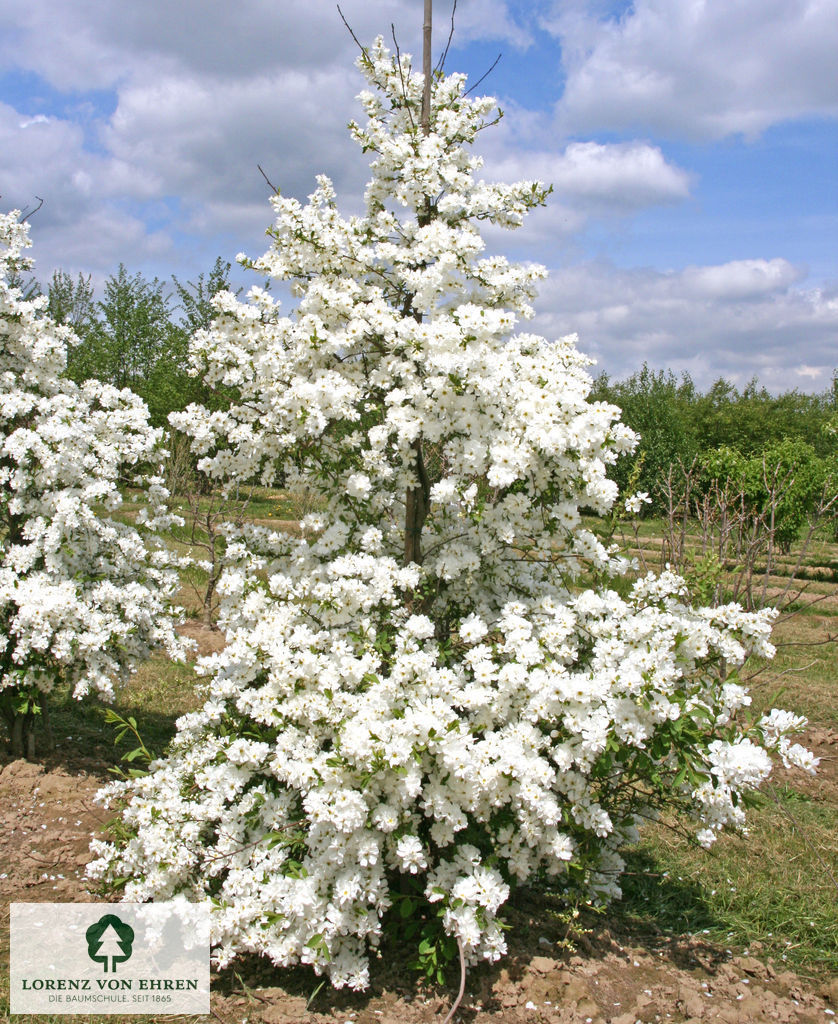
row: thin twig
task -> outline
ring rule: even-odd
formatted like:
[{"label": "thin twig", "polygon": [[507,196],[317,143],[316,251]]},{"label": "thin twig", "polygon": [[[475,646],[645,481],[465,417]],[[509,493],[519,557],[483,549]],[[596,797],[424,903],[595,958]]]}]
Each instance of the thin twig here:
[{"label": "thin twig", "polygon": [[470,88],[465,91],[463,95],[467,95],[479,86],[486,77],[492,72],[499,62],[503,54],[498,54],[497,58],[489,68]]},{"label": "thin twig", "polygon": [[395,32],[395,26],[391,22],[391,31],[396,53],[396,61],[399,72],[405,106],[413,133],[417,129],[413,119],[406,87],[402,66],[400,49]]},{"label": "thin twig", "polygon": [[44,199],[36,195],[35,197],[38,201],[38,205],[33,209],[28,211],[24,211],[20,218],[19,223],[25,223],[27,219],[37,213],[44,204]]},{"label": "thin twig", "polygon": [[[227,854],[220,854],[204,858],[204,863],[208,863],[223,860],[229,859],[234,856],[237,856],[246,851],[257,847],[271,837],[276,833],[297,827],[302,823],[307,823],[304,818],[299,821],[290,822],[284,825],[277,826],[270,832],[266,833],[255,840],[249,843],[239,847]],[[191,848],[184,843],[184,847],[190,852],[198,855],[198,851]]]},{"label": "thin twig", "polygon": [[464,952],[461,939],[457,937],[458,950],[459,954],[461,971],[461,976],[459,992],[456,999],[444,1021],[443,1024],[447,1024],[451,1021],[463,998],[465,990],[466,976],[466,968]]},{"label": "thin twig", "polygon": [[[828,599],[832,595],[828,592],[813,599],[802,607],[782,615],[775,620],[774,627],[798,614],[802,611],[807,610]],[[793,600],[798,601],[802,595],[807,592],[812,581],[810,580],[798,591]]]},{"label": "thin twig", "polygon": [[336,7],[345,26],[356,44],[359,48],[364,58],[369,62],[370,60],[367,50],[360,42],[346,19],[338,3]]},{"label": "thin twig", "polygon": [[778,649],[793,646],[801,646],[810,647],[827,645],[838,641],[838,634],[834,635],[828,635],[826,639],[819,641],[784,641],[773,645]]},{"label": "thin twig", "polygon": [[[790,674],[799,674],[807,671],[816,665],[818,661],[814,661],[803,666],[797,667],[790,667],[777,674],[772,674],[770,682],[774,682]],[[772,667],[769,661],[763,667],[744,677],[744,682],[748,683]]]},{"label": "thin twig", "polygon": [[457,0],[454,0],[451,16],[451,25],[448,39],[444,50],[438,63],[435,68],[435,72],[440,72],[443,70],[444,66],[454,33],[454,26],[455,14],[457,6]]},{"label": "thin twig", "polygon": [[280,189],[273,184],[268,177],[263,169],[260,164],[256,164],[258,169],[269,186],[275,194],[280,194]]}]

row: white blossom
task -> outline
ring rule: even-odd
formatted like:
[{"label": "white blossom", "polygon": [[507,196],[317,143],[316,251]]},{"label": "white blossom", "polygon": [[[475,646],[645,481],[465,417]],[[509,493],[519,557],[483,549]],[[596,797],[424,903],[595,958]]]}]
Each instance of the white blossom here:
[{"label": "white blossom", "polygon": [[651,504],[651,498],[647,492],[638,491],[628,497],[625,501],[625,508],[628,513],[635,514],[640,512],[644,504]]}]

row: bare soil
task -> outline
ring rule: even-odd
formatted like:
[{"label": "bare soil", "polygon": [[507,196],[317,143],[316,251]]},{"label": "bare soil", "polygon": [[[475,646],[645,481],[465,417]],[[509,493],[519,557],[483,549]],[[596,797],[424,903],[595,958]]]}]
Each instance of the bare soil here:
[{"label": "bare soil", "polygon": [[[562,945],[568,927],[543,894],[530,894],[510,908],[510,955],[497,965],[469,971],[465,997],[456,1015],[459,1021],[491,1024],[648,1024],[652,1022],[742,1024],[815,1024],[838,1019],[838,977],[808,981],[755,955],[735,955],[692,936],[622,934],[600,921],[578,938],[575,952]],[[104,827],[107,815],[92,800],[96,791],[108,777],[105,764],[83,754],[65,755],[42,764],[0,759],[0,956],[8,962],[8,907],[11,902],[99,901],[85,886],[84,875],[90,837]],[[397,950],[385,953],[374,966],[371,990],[363,994],[336,992],[325,985],[313,996],[319,980],[305,970],[279,971],[263,960],[249,960],[215,978],[211,1019],[231,1024],[286,1024],[415,1024],[444,1020],[455,997],[459,979],[452,976],[451,991],[426,988],[404,965],[407,959]],[[826,759],[820,785],[835,786],[838,736],[827,729],[807,738]]]}]

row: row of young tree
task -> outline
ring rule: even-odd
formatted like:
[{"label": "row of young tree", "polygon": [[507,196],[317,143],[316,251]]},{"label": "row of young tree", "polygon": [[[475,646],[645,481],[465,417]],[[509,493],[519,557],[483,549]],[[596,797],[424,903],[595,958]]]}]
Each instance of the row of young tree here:
[{"label": "row of young tree", "polygon": [[754,378],[741,390],[722,377],[705,391],[700,390],[687,372],[678,378],[669,370],[655,370],[645,365],[624,380],[615,381],[605,372],[595,379],[592,397],[619,406],[624,421],[642,437],[632,459],[615,468],[615,477],[623,486],[636,471],[637,460],[643,460],[637,485],[651,494],[666,477],[671,464],[691,465],[698,456],[725,448],[749,460],[786,442],[794,442],[797,448],[821,459],[832,459],[836,451],[836,424],[838,420],[838,374],[829,389],[816,395],[793,390],[774,396]]},{"label": "row of young tree", "polygon": [[632,456],[615,466],[613,476],[624,492],[636,488],[649,495],[648,511],[663,515],[686,500],[691,514],[711,495],[735,495],[752,514],[770,520],[777,544],[785,552],[800,536],[806,523],[823,514],[835,518],[834,496],[838,488],[838,374],[829,389],[817,395],[793,390],[774,396],[752,379],[741,391],[723,378],[701,392],[687,373],[679,379],[670,371],[655,371],[646,365],[623,381],[613,381],[606,373],[597,377],[591,397],[620,406],[623,419],[641,438]]},{"label": "row of young tree", "polygon": [[828,430],[838,415],[838,370],[830,388],[818,394],[807,394],[794,389],[774,396],[754,378],[740,390],[726,379],[720,378],[703,392],[686,372],[678,378],[672,371],[655,370],[645,365],[624,380],[615,381],[605,372],[595,379],[592,398],[610,402],[621,408],[623,420],[643,437],[637,453],[644,453],[647,479],[660,478],[660,469],[679,459],[688,464],[699,452],[727,446],[746,456],[757,454],[770,445],[785,440],[803,441],[811,446],[817,455],[825,457],[834,452],[835,443]]}]

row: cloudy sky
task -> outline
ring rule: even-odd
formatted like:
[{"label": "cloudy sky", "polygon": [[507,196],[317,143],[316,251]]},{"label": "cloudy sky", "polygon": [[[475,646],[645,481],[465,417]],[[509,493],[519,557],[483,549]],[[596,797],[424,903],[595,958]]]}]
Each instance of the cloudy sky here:
[{"label": "cloudy sky", "polygon": [[[455,33],[446,66],[476,80],[503,54],[479,90],[497,96],[506,116],[497,128],[483,134],[484,176],[494,181],[538,177],[555,185],[550,205],[520,231],[488,240],[512,257],[542,261],[552,273],[541,289],[537,327],[549,337],[578,331],[581,348],[614,377],[624,376],[643,364],[688,371],[702,387],[721,375],[741,385],[755,374],[771,390],[823,390],[838,363],[838,0],[458,0]],[[0,0],[0,203],[4,209],[44,205],[31,220],[37,275],[46,282],[55,267],[92,274],[99,283],[122,262],[132,271],[192,280],[218,256],[261,255],[270,218],[269,189],[256,164],[287,194],[306,197],[318,172],[331,175],[348,211],[357,209],[367,170],[345,129],[362,82],[353,62],[357,51],[331,0],[27,0]],[[394,29],[402,51],[421,53],[422,0],[342,0],[342,11],[363,42]],[[435,0],[435,51],[448,37],[452,0]]]}]

